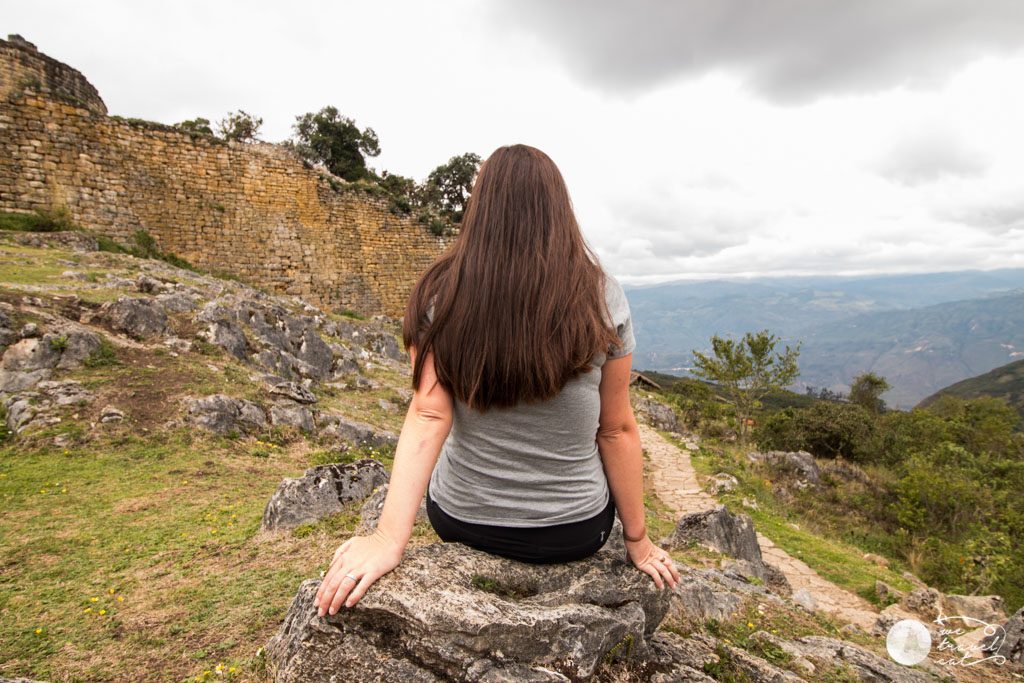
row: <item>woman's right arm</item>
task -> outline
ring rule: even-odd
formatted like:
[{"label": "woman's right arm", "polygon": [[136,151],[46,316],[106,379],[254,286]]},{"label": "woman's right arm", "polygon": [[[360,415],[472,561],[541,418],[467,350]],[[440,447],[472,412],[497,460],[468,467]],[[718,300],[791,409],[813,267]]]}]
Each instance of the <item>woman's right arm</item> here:
[{"label": "woman's right arm", "polygon": [[651,542],[645,529],[645,508],[643,500],[643,459],[638,427],[629,398],[629,382],[632,363],[632,353],[618,358],[607,359],[603,366],[600,387],[601,405],[597,441],[604,470],[623,528],[624,536],[639,539],[624,542],[631,560],[637,568],[651,575],[660,590],[666,581],[674,588],[679,578],[678,571],[672,562],[661,563],[654,559],[666,553]]}]

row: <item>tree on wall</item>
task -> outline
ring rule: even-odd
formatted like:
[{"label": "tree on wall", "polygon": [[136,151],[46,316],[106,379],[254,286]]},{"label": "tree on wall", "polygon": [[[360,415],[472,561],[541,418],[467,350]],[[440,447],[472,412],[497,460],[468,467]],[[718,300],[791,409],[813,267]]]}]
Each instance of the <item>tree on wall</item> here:
[{"label": "tree on wall", "polygon": [[693,350],[694,366],[692,372],[695,376],[717,383],[724,391],[735,409],[739,425],[737,432],[741,446],[745,445],[748,432],[748,422],[763,396],[770,391],[781,389],[791,383],[799,373],[796,360],[799,354],[800,342],[793,348],[787,345],[782,353],[775,350],[779,340],[766,329],[756,333],[747,332],[741,340],[728,339],[714,335],[711,339],[712,351],[710,355]]},{"label": "tree on wall", "polygon": [[217,131],[219,136],[226,140],[233,140],[243,142],[253,141],[257,139],[258,132],[263,122],[262,118],[256,117],[241,110],[230,113],[217,124]]},{"label": "tree on wall", "polygon": [[454,223],[460,223],[482,158],[473,152],[451,157],[446,163],[439,166],[430,173],[421,190],[421,204],[435,209],[440,215]]},{"label": "tree on wall", "polygon": [[187,132],[211,136],[215,136],[211,126],[211,122],[207,119],[202,117],[179,122],[174,126]]},{"label": "tree on wall", "polygon": [[353,119],[341,115],[335,106],[327,106],[315,113],[307,113],[297,117],[293,127],[295,135],[291,145],[298,154],[309,163],[321,163],[333,174],[350,181],[373,178],[373,173],[366,167],[366,157],[377,157],[380,153],[379,139],[372,128],[359,129]]}]

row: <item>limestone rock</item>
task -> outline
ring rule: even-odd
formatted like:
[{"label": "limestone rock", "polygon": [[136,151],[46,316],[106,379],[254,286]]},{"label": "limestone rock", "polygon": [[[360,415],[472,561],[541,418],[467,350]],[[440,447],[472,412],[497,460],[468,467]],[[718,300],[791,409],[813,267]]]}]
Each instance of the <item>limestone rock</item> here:
[{"label": "limestone rock", "polygon": [[317,399],[316,395],[306,387],[296,382],[280,380],[279,381],[270,383],[268,389],[270,394],[287,398],[299,403],[310,404],[315,403]]},{"label": "limestone rock", "polygon": [[167,333],[169,326],[168,317],[161,303],[147,297],[130,297],[122,295],[116,301],[103,303],[96,316],[112,330],[122,332],[135,340],[144,340]]},{"label": "limestone rock", "polygon": [[33,336],[23,338],[19,341],[11,345],[5,350],[0,368],[10,372],[28,372],[43,369],[53,369],[60,360],[61,352],[56,344],[47,343],[41,338]]},{"label": "limestone rock", "polygon": [[646,397],[638,397],[635,401],[635,408],[640,416],[649,424],[656,429],[679,433],[681,429],[676,413],[672,408],[654,399]]},{"label": "limestone rock", "polygon": [[811,592],[805,588],[800,588],[792,593],[791,597],[792,601],[806,610],[813,613],[817,608],[818,605],[817,600]]},{"label": "limestone rock", "polygon": [[927,587],[923,587],[914,589],[902,599],[901,603],[904,608],[910,611],[920,615],[930,620],[935,618],[941,612],[942,598],[942,593],[935,588]]},{"label": "limestone rock", "polygon": [[272,425],[286,425],[293,426],[305,432],[312,432],[315,428],[313,413],[305,406],[294,401],[284,400],[270,406],[270,420]]},{"label": "limestone rock", "polygon": [[603,549],[591,557],[576,562],[540,565],[512,561],[455,543],[437,543],[409,550],[398,568],[381,578],[353,608],[342,608],[337,614],[317,617],[313,601],[320,579],[308,579],[302,583],[280,630],[265,647],[270,670],[276,681],[357,680],[408,681],[556,681],[589,679],[605,658],[622,662],[642,660],[649,652],[649,640],[668,609],[669,596],[624,559],[622,545],[610,541]]},{"label": "limestone rock", "polygon": [[388,482],[388,474],[380,462],[370,459],[365,459],[349,464],[327,464],[308,468],[301,477],[284,479],[266,505],[260,527],[265,530],[290,529],[305,523],[311,523],[342,511],[346,503],[366,499],[376,488]]},{"label": "limestone rock", "polygon": [[774,471],[793,475],[813,485],[820,483],[821,477],[821,472],[812,454],[805,451],[799,451],[793,452],[781,451],[755,452],[748,453],[748,459],[753,462],[762,462]]},{"label": "limestone rock", "polygon": [[155,298],[166,310],[176,312],[188,312],[197,308],[200,297],[197,294],[183,291],[172,291],[158,294]]},{"label": "limestone rock", "polygon": [[985,652],[1005,657],[1007,661],[1018,665],[1024,663],[1024,608],[1020,608],[1002,626],[1002,632],[998,632],[983,640],[981,644]]},{"label": "limestone rock", "polygon": [[186,399],[187,406],[186,423],[202,427],[220,434],[226,434],[235,429],[245,432],[263,429],[268,422],[262,407],[244,399],[238,399],[222,394],[215,394],[207,397]]},{"label": "limestone rock", "polygon": [[[354,532],[359,535],[365,535],[374,531],[378,523],[387,493],[389,489],[389,484],[384,484],[375,489],[365,502],[361,510],[361,522]],[[424,496],[416,513],[415,522],[424,521],[428,519],[426,508],[426,496]]]},{"label": "limestone rock", "polygon": [[1002,597],[997,595],[962,595],[950,594],[941,597],[942,612],[947,616],[965,616],[991,623],[1001,622],[1007,618]]},{"label": "limestone rock", "polygon": [[377,431],[371,425],[350,419],[342,415],[334,413],[319,413],[316,418],[317,426],[321,433],[338,438],[358,446],[366,446],[376,448],[397,445],[398,436],[389,431]]},{"label": "limestone rock", "polygon": [[737,671],[739,678],[730,677],[720,680],[739,680],[778,683],[797,683],[803,680],[793,672],[784,670],[749,652],[725,643],[705,633],[695,633],[685,638],[675,633],[659,632],[652,640],[653,659],[657,672],[648,675],[646,679],[660,683],[671,681],[711,681],[715,680],[702,672],[706,667],[710,669],[721,662],[720,652],[728,656],[729,670]]},{"label": "limestone rock", "polygon": [[101,409],[100,420],[101,423],[117,422],[123,421],[125,415],[124,412],[112,405],[106,405]]},{"label": "limestone rock", "polygon": [[682,516],[671,534],[663,542],[667,547],[674,548],[682,547],[695,540],[729,556],[748,561],[754,568],[759,578],[764,578],[764,565],[752,520],[748,515],[730,513],[723,504],[712,509]]},{"label": "limestone rock", "polygon": [[730,492],[734,490],[738,487],[738,480],[732,475],[724,472],[720,472],[711,476],[705,486],[705,490],[713,495],[725,492]]},{"label": "limestone rock", "polygon": [[793,591],[788,579],[785,575],[779,568],[772,564],[764,563],[765,570],[763,579],[766,587],[773,592],[779,595],[786,596],[791,596]]},{"label": "limestone rock", "polygon": [[834,666],[841,663],[851,668],[862,681],[882,681],[894,683],[928,683],[940,680],[937,676],[930,673],[905,667],[849,642],[823,636],[805,636],[789,641],[789,645],[813,663],[824,666]]}]

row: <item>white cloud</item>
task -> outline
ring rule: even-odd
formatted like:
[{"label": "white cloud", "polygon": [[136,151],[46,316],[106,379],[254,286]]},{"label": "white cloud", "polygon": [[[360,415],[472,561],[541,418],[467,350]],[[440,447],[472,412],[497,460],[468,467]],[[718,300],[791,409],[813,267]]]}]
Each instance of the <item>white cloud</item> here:
[{"label": "white cloud", "polygon": [[[1024,196],[1024,90],[1024,57],[1009,52],[1023,32],[1010,32],[1016,12],[1002,5],[935,3],[937,26],[919,27],[913,18],[929,3],[858,3],[845,23],[835,3],[816,3],[832,10],[792,23],[773,21],[728,28],[732,46],[713,59],[695,58],[681,69],[652,46],[611,42],[610,53],[630,63],[603,79],[575,68],[556,68],[549,36],[563,21],[531,3],[482,5],[463,0],[441,3],[177,3],[174,11],[141,3],[36,2],[7,5],[0,30],[23,35],[41,50],[79,69],[96,85],[112,113],[171,123],[200,115],[214,120],[239,107],[264,118],[264,139],[286,138],[296,115],[331,104],[379,134],[383,153],[370,165],[419,178],[455,154],[472,151],[484,157],[500,145],[521,142],[537,146],[554,158],[566,179],[586,237],[610,270],[626,283],[737,274],[860,273],[1024,266],[1024,234],[1019,197]],[[594,16],[573,15],[594,34],[566,37],[567,60],[601,64],[592,43],[612,28],[593,27]],[[687,32],[709,42],[726,29],[666,21],[663,33]],[[898,85],[910,57],[921,63],[930,87]],[[659,15],[635,11],[620,22],[625,41],[637,27]],[[801,45],[826,60],[802,68]],[[965,26],[948,26],[948,18],[966,13],[975,18]],[[874,42],[865,38],[875,24],[886,29]],[[617,79],[637,83],[624,98]]]}]

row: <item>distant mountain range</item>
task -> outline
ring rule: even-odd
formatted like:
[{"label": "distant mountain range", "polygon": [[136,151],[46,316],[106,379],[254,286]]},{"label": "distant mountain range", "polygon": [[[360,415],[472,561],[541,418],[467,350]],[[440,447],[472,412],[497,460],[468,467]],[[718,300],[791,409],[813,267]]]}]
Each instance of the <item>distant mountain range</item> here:
[{"label": "distant mountain range", "polygon": [[637,342],[633,366],[684,375],[692,362],[692,349],[708,349],[711,335],[735,336],[767,328],[790,344],[803,341],[800,360],[801,374],[793,388],[802,391],[807,385],[845,392],[854,376],[868,369],[886,377],[893,388],[884,397],[892,407],[908,408],[947,385],[984,372],[1024,356],[1024,269],[852,277],[785,277],[742,280],[682,281],[637,287],[624,285],[631,308]]},{"label": "distant mountain range", "polygon": [[957,382],[924,399],[919,405],[924,407],[935,401],[940,395],[952,395],[967,399],[988,396],[1004,398],[1009,403],[1014,406],[1024,419],[1024,358],[1017,361],[1001,366],[981,375]]}]

